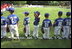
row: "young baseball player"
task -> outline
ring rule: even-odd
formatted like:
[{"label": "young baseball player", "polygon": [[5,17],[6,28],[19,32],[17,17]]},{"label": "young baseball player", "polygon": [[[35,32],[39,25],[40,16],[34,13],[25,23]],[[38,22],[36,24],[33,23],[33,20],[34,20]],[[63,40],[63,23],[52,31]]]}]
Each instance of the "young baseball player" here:
[{"label": "young baseball player", "polygon": [[34,12],[35,19],[33,25],[34,23],[34,27],[33,36],[35,39],[38,39],[38,31],[40,19],[39,15],[40,17],[40,12],[36,11],[37,12]]},{"label": "young baseball player", "polygon": [[71,35],[71,18],[70,17],[71,13],[69,12],[67,12],[66,15],[67,16],[63,21],[63,31],[64,31],[62,35],[64,36],[62,37],[68,39],[70,37],[68,37],[70,33]]},{"label": "young baseball player", "polygon": [[25,17],[23,23],[24,27],[26,32],[25,31],[25,35],[27,38],[30,34],[30,26],[29,28],[30,18],[27,16],[29,16],[29,12],[24,12]]},{"label": "young baseball player", "polygon": [[43,39],[50,39],[50,28],[52,25],[51,20],[47,19],[49,18],[49,13],[45,13],[44,18],[45,16],[45,18],[42,23],[42,26],[44,31],[43,35]]},{"label": "young baseball player", "polygon": [[19,39],[18,26],[17,25],[19,20],[18,16],[14,14],[15,9],[13,8],[9,8],[8,10],[10,14],[7,18],[8,22],[9,29],[11,34],[12,40],[14,38],[14,34],[16,34],[17,39]]},{"label": "young baseball player", "polygon": [[61,17],[63,13],[64,12],[60,11],[58,13],[58,17],[55,21],[54,24],[55,28],[54,26],[54,31],[55,39],[61,39],[61,33],[60,33],[62,26],[63,18],[61,18]]},{"label": "young baseball player", "polygon": [[6,30],[7,24],[7,20],[3,15],[2,17],[3,13],[1,11],[1,38],[4,38],[6,35]]}]

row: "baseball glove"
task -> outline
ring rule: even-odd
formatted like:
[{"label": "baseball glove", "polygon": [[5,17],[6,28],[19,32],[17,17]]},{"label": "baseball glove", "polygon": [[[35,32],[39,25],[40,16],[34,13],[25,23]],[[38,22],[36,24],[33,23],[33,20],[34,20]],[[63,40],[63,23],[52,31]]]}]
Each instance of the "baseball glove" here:
[{"label": "baseball glove", "polygon": [[41,31],[44,35],[44,30],[42,26],[41,29]]}]

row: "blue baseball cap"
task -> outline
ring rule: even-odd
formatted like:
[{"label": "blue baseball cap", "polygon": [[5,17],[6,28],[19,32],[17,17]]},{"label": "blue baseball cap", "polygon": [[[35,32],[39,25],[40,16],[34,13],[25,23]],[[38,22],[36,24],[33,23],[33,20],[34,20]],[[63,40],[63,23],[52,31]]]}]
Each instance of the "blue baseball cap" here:
[{"label": "blue baseball cap", "polygon": [[10,11],[14,11],[16,9],[12,8],[8,8],[5,10]]},{"label": "blue baseball cap", "polygon": [[62,15],[63,13],[64,12],[60,11],[59,10],[58,15]]},{"label": "blue baseball cap", "polygon": [[45,13],[45,15],[43,16],[48,17],[49,15],[49,13]]},{"label": "blue baseball cap", "polygon": [[24,14],[29,14],[29,12],[24,12]]},{"label": "blue baseball cap", "polygon": [[67,12],[66,15],[69,16],[71,15],[71,12]]},{"label": "blue baseball cap", "polygon": [[36,14],[40,15],[40,13],[41,12],[37,11],[33,13],[38,13]]}]

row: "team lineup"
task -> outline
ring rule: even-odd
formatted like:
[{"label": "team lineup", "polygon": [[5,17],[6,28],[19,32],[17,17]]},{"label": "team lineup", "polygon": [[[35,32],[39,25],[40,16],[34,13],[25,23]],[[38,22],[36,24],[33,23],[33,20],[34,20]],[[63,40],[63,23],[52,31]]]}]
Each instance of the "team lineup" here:
[{"label": "team lineup", "polygon": [[[45,18],[42,23],[41,30],[43,34],[42,38],[45,39],[50,39],[53,37],[50,37],[50,31],[51,27],[54,27],[54,37],[52,38],[57,39],[67,39],[71,38],[71,20],[70,15],[71,17],[71,12],[67,12],[66,14],[66,18],[61,18],[61,17],[63,13],[64,12],[60,11],[58,13],[58,18],[54,21],[53,25],[50,19],[48,19],[50,15],[48,14],[50,13],[45,13],[44,18],[45,16]],[[4,38],[6,36],[7,30],[6,32],[8,26],[9,29],[11,34],[11,38],[14,38],[14,33],[16,36],[18,40],[19,38],[18,25],[19,20],[18,16],[14,14],[15,10],[14,8],[8,8],[7,11],[9,11],[10,14],[6,19],[3,15],[2,17],[3,13],[1,11],[1,38]],[[40,12],[39,11],[35,11],[34,14],[35,20],[34,18],[33,26],[34,24],[34,29],[32,35],[33,38],[38,39],[39,33],[38,32],[39,28],[40,16]],[[24,30],[25,36],[26,38],[30,36],[30,27],[29,23],[30,25],[30,20],[31,18],[29,16],[29,12],[24,12],[23,15],[24,13],[25,17],[23,21],[23,24],[21,25],[24,25]],[[62,37],[61,35],[60,31],[61,32],[62,30]]]}]

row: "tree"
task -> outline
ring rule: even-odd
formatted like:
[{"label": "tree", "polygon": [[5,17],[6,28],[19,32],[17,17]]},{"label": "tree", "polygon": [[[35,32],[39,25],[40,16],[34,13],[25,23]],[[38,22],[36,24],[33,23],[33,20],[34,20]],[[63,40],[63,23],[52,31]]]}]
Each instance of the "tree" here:
[{"label": "tree", "polygon": [[15,4],[22,5],[27,3],[27,1],[26,1],[13,1],[13,4],[17,5]]},{"label": "tree", "polygon": [[21,5],[28,4],[41,5],[52,5],[53,7],[53,5],[57,6],[58,5],[67,6],[71,5],[71,1],[1,1],[1,4],[6,3],[11,3],[15,5]]}]

